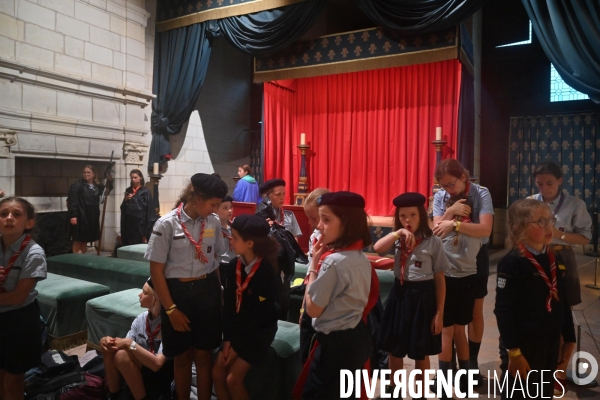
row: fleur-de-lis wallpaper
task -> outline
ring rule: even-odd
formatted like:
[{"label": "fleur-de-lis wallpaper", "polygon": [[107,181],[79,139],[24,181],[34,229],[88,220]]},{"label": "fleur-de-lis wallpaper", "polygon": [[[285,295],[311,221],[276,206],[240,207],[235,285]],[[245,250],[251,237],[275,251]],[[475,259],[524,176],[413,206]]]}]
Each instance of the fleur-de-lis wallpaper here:
[{"label": "fleur-de-lis wallpaper", "polygon": [[508,182],[509,205],[518,199],[538,192],[531,174],[537,164],[547,161],[551,161],[559,165],[562,169],[564,176],[562,187],[567,193],[581,198],[586,202],[588,209],[592,209],[595,201],[596,206],[600,206],[600,184],[596,184],[600,176],[600,166],[596,164],[596,158],[600,156],[600,113],[585,113],[585,114],[531,117],[512,117],[510,125]]}]

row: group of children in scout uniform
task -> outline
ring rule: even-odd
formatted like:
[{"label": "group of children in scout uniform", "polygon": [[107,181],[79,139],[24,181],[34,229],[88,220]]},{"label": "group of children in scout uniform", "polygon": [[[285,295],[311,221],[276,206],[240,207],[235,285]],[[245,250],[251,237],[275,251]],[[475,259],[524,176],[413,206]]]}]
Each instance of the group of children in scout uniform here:
[{"label": "group of children in scout uniform", "polygon": [[[118,395],[120,375],[125,378],[135,399],[152,398],[146,385],[149,378],[161,383],[172,363],[177,399],[189,398],[193,362],[196,366],[198,399],[210,399],[213,384],[219,400],[249,398],[242,382],[249,369],[265,355],[277,331],[276,281],[281,278],[277,268],[277,244],[269,237],[270,223],[287,223],[280,204],[280,221],[268,221],[255,215],[240,215],[231,224],[226,183],[214,176],[196,173],[180,197],[177,207],[155,223],[145,257],[150,261],[151,278],[140,295],[140,303],[149,310],[138,317],[126,339],[103,338],[100,345],[114,362],[106,371],[112,398]],[[434,229],[428,227],[424,196],[408,192],[395,198],[394,230],[374,244],[378,253],[395,248],[394,285],[386,305],[376,345],[388,353],[391,370],[403,369],[402,359],[407,356],[417,361],[417,368],[429,368],[428,355],[440,354],[440,369],[450,370],[448,355],[455,344],[460,368],[472,368],[471,344],[466,342],[465,329],[476,313],[476,306],[478,265],[482,241],[465,239],[486,237],[486,190],[469,183],[466,174],[453,175],[452,167],[437,178],[443,189],[436,196],[436,203],[448,197],[465,196],[471,205],[460,199],[452,205],[434,207]],[[300,323],[304,334],[303,357],[308,357],[308,374],[299,393],[303,399],[331,399],[339,397],[340,369],[362,369],[370,356],[371,341],[364,317],[379,294],[377,276],[362,250],[372,242],[363,197],[355,193],[322,191],[308,200],[306,211],[315,232],[311,235],[306,291]],[[543,201],[519,200],[509,209],[509,230],[514,249],[499,263],[496,309],[499,330],[508,354],[507,370],[512,380],[518,370],[522,377],[530,369],[555,369],[561,334],[566,346],[575,341],[569,305],[565,304],[562,263],[547,246],[551,242],[554,217]],[[28,234],[34,223],[33,207],[23,199],[11,198],[0,200],[0,398],[22,399],[23,373],[38,362],[34,321],[39,317],[34,283],[46,277],[45,258]],[[306,338],[316,337],[317,346],[306,346]],[[211,350],[220,348],[215,361]]]}]

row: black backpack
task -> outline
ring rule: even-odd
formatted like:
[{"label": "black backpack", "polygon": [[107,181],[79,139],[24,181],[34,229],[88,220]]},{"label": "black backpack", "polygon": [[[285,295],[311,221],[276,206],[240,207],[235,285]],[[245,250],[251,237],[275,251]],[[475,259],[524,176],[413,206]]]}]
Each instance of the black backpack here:
[{"label": "black backpack", "polygon": [[26,399],[36,399],[39,394],[53,393],[59,388],[65,385],[76,382],[81,380],[79,362],[77,356],[69,356],[60,351],[52,350],[42,354],[40,365],[28,371],[25,377],[25,385]]}]

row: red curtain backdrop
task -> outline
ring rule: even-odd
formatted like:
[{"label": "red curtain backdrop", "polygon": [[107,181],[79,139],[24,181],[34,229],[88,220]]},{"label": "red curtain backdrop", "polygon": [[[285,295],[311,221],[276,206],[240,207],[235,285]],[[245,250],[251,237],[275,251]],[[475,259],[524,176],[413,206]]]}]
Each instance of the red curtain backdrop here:
[{"label": "red curtain backdrop", "polygon": [[443,158],[456,157],[458,115],[461,72],[461,65],[457,59],[442,62],[301,79],[282,84],[266,83],[264,91],[265,157],[264,179],[280,177],[287,181],[286,202],[293,203],[293,195],[297,190],[301,156],[298,147],[301,133],[305,133],[307,142],[311,147],[307,158],[308,188],[325,187],[335,191],[347,190],[359,193],[365,197],[368,214],[373,215],[391,215],[393,211],[392,198],[410,190],[430,196],[435,165],[435,150],[431,142],[435,137],[436,126],[442,126],[443,138],[449,142],[444,150]]}]

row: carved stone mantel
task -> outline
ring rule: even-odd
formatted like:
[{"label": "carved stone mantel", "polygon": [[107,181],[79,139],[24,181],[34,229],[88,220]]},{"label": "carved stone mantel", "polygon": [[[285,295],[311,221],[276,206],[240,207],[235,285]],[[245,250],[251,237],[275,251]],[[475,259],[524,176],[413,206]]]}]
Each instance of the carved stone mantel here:
[{"label": "carved stone mantel", "polygon": [[139,165],[143,164],[143,155],[147,152],[148,146],[143,144],[132,142],[125,142],[123,146],[123,160],[126,165]]},{"label": "carved stone mantel", "polygon": [[0,158],[8,158],[10,154],[10,146],[14,146],[18,143],[17,136],[16,132],[12,131],[4,130],[0,130]]}]

